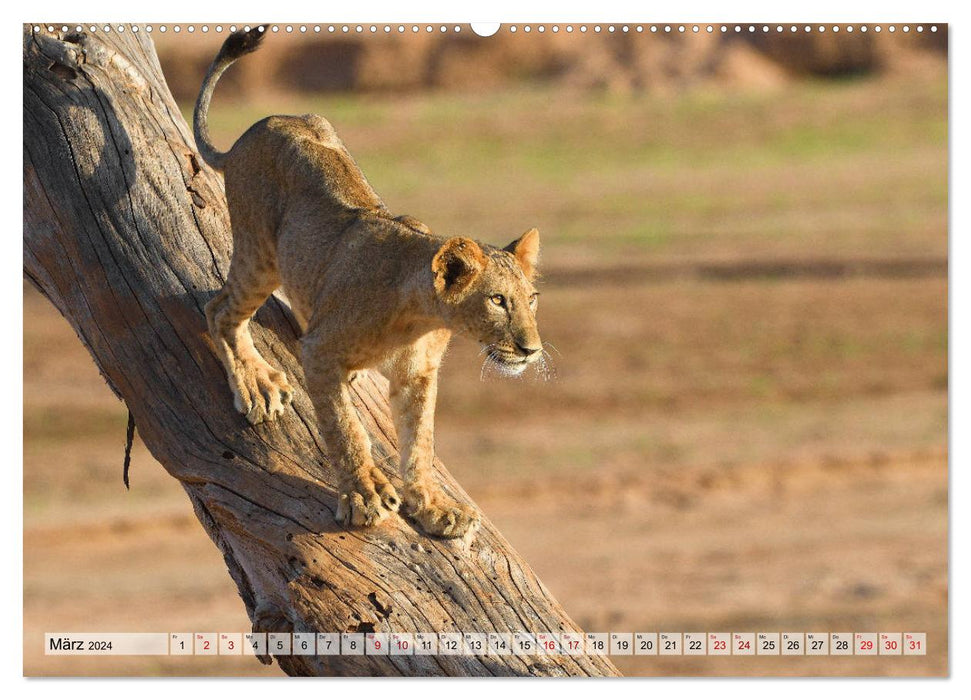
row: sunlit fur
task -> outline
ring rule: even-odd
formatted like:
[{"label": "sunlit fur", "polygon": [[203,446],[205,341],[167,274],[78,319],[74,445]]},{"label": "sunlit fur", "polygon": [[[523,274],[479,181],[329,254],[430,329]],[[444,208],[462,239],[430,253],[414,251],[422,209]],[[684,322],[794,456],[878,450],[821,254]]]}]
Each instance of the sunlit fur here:
[{"label": "sunlit fur", "polygon": [[[533,283],[538,247],[538,234],[533,228],[504,250],[482,245],[469,240],[446,261],[445,270],[450,263],[460,289],[450,295],[444,293],[445,306],[443,315],[450,320],[450,327],[480,342],[484,353],[483,376],[490,370],[501,376],[516,377],[522,375],[528,367],[548,365],[537,327],[538,293]],[[463,269],[470,271],[465,279],[460,275]]]},{"label": "sunlit fur", "polygon": [[[250,318],[276,288],[282,286],[302,329],[301,358],[308,391],[331,462],[338,474],[337,520],[349,526],[375,526],[404,504],[407,514],[428,534],[458,538],[473,532],[480,518],[474,508],[445,493],[434,472],[434,418],[439,367],[453,332],[464,333],[486,347],[486,364],[509,376],[523,376],[529,366],[545,377],[552,371],[536,327],[535,280],[539,249],[539,232],[531,228],[502,250],[462,237],[438,237],[414,217],[392,214],[372,188],[328,121],[316,115],[270,117],[253,125],[227,152],[219,152],[208,139],[207,108],[217,79],[235,59],[259,45],[257,35],[232,36],[214,62],[202,86],[195,113],[195,132],[203,160],[223,173],[235,247],[227,281],[205,308],[215,352],[224,365],[237,408],[254,424],[282,417],[295,392],[283,374],[259,354],[249,330]],[[398,440],[403,499],[372,455],[370,438],[354,404],[351,382],[367,369],[378,369],[388,378],[390,402]]]}]

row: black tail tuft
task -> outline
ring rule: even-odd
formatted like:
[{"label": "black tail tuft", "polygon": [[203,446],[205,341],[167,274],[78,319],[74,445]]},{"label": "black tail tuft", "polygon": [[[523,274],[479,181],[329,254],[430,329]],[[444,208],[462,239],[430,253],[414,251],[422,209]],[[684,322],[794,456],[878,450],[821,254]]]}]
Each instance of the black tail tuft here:
[{"label": "black tail tuft", "polygon": [[224,167],[226,153],[218,151],[213,145],[208,131],[207,114],[215,86],[222,73],[239,58],[256,50],[260,45],[269,26],[263,23],[251,29],[235,32],[227,38],[213,62],[210,66],[202,85],[195,106],[193,119],[195,140],[200,153],[205,161],[215,169],[220,170]]},{"label": "black tail tuft", "polygon": [[230,35],[224,43],[216,59],[217,62],[223,60],[234,61],[239,58],[258,49],[269,28],[269,24],[260,24],[247,31],[243,29]]}]

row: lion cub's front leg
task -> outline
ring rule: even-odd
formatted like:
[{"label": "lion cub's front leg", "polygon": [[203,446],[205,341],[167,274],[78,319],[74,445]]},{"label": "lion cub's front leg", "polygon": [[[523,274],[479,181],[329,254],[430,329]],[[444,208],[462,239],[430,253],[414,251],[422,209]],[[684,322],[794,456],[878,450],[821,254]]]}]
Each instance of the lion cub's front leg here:
[{"label": "lion cub's front leg", "polygon": [[401,465],[405,483],[404,496],[408,513],[427,534],[450,538],[461,537],[478,525],[478,516],[474,511],[446,494],[434,479],[432,468],[434,453],[434,413],[437,394],[438,369],[441,353],[435,352],[435,346],[440,343],[442,353],[447,342],[447,335],[442,343],[437,337],[427,339],[431,352],[426,351],[427,345],[422,343],[410,353],[406,353],[396,361],[390,373],[390,395],[401,456]]},{"label": "lion cub's front leg", "polygon": [[398,510],[400,502],[397,492],[382,472],[374,465],[369,437],[354,408],[350,393],[350,373],[335,359],[315,349],[313,342],[304,341],[303,362],[309,390],[330,458],[339,472],[337,520],[347,526],[372,526],[384,520],[390,513]]}]

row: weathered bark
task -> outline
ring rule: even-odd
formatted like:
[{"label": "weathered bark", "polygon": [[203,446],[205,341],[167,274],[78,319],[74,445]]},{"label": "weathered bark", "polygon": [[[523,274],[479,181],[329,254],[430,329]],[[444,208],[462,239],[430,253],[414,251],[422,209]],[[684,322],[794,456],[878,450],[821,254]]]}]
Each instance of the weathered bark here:
[{"label": "weathered bark", "polygon": [[[487,519],[471,543],[430,539],[399,517],[374,530],[345,530],[334,521],[336,474],[325,458],[297,356],[296,323],[284,304],[274,299],[258,313],[252,329],[261,352],[290,376],[298,390],[292,408],[280,422],[252,427],[234,409],[227,384],[205,328],[203,306],[224,281],[231,254],[231,236],[221,180],[197,157],[190,132],[167,88],[151,42],[144,32],[35,34],[24,28],[24,271],[72,324],[115,393],[126,402],[151,453],[184,487],[204,528],[221,551],[253,623],[264,631],[575,631],[579,629]],[[277,658],[286,673],[321,675],[613,675],[617,672],[606,658],[559,656],[293,656]],[[395,439],[384,380],[373,374],[355,385],[357,407],[373,439],[376,458],[397,486]],[[470,499],[437,461],[436,471],[446,490],[465,502]]]}]

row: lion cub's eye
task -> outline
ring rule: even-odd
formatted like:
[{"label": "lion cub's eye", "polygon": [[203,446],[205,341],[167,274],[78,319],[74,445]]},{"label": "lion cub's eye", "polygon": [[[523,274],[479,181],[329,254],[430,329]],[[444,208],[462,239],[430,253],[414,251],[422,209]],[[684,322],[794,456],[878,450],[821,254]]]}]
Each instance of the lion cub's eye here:
[{"label": "lion cub's eye", "polygon": [[497,295],[490,296],[490,301],[495,305],[501,307],[505,305],[505,298],[501,295]]},{"label": "lion cub's eye", "polygon": [[529,298],[529,301],[530,307],[535,308],[536,304],[537,305],[539,293],[535,292],[535,293],[531,294]]}]

